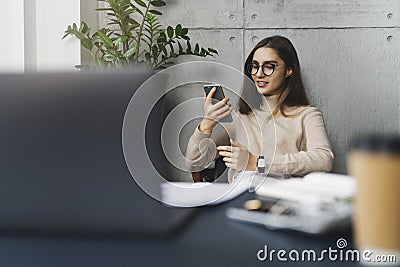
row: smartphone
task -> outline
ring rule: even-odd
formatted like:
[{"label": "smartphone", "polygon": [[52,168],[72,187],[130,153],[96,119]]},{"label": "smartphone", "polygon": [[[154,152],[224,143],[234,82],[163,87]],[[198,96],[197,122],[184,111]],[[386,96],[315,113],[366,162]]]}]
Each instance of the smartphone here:
[{"label": "smartphone", "polygon": [[[225,96],[221,85],[217,84],[208,84],[204,85],[204,90],[207,96],[213,87],[217,88],[212,98],[216,100],[211,102],[214,104],[219,101],[220,101],[225,98]],[[231,114],[229,114],[229,115],[221,119],[220,122],[232,122],[233,120]]]}]

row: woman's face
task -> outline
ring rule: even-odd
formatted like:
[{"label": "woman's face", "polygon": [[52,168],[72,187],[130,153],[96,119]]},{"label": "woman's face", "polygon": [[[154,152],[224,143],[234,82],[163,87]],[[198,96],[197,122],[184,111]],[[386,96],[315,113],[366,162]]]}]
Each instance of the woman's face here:
[{"label": "woman's face", "polygon": [[[286,70],[284,62],[278,55],[275,49],[266,47],[261,47],[255,51],[253,58],[253,65],[252,78],[257,88],[259,93],[265,95],[275,95],[280,93],[283,84],[287,77],[291,74],[292,70],[290,69]],[[273,73],[269,76],[268,76],[273,70]],[[259,71],[256,72],[257,66]]]}]

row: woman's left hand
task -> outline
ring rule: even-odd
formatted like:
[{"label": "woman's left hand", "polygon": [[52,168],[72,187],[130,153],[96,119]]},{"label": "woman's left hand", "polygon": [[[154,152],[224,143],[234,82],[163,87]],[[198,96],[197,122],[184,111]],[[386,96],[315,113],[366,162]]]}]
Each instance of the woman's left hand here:
[{"label": "woman's left hand", "polygon": [[218,146],[217,149],[220,155],[222,156],[226,166],[233,169],[241,171],[246,170],[256,170],[256,157],[249,152],[244,146],[236,142],[231,139],[231,146]]}]

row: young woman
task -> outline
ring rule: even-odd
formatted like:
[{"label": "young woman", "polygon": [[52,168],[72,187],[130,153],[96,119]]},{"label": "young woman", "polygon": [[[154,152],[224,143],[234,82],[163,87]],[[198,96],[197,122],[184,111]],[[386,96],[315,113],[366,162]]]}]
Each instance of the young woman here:
[{"label": "young woman", "polygon": [[205,169],[215,157],[222,156],[225,163],[229,169],[228,178],[230,183],[235,172],[243,170],[256,170],[256,164],[258,156],[264,156],[267,168],[270,172],[297,175],[304,175],[310,172],[321,171],[331,171],[333,162],[333,155],[327,135],[321,113],[317,108],[310,106],[301,77],[299,61],[296,51],[292,44],[287,38],[280,36],[273,36],[261,40],[252,50],[246,60],[244,72],[255,84],[254,89],[243,88],[241,97],[238,104],[238,112],[234,117],[234,121],[223,130],[211,137],[212,132],[220,120],[232,112],[227,98],[215,104],[211,101],[215,88],[205,97],[204,116],[200,124],[195,130],[188,143],[186,165],[191,172]]}]

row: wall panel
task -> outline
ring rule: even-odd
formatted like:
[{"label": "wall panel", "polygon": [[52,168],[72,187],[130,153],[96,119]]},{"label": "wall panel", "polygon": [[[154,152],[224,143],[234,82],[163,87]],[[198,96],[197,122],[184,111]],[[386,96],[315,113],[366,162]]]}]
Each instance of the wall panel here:
[{"label": "wall panel", "polygon": [[311,0],[244,0],[244,22],[246,28],[320,28],[343,27],[398,27],[400,24],[400,1],[396,0],[383,0],[385,1],[373,0],[356,1],[350,0],[333,0],[329,1]]},{"label": "wall panel", "polygon": [[351,140],[354,135],[370,132],[380,132],[387,133],[399,131],[400,112],[398,107],[400,99],[399,94],[400,75],[394,71],[400,69],[400,55],[399,50],[400,28],[386,29],[356,28],[354,29],[312,29],[296,30],[292,29],[272,30],[245,30],[245,50],[247,54],[255,44],[253,40],[277,34],[288,37],[293,43],[297,51],[302,69],[303,78],[312,104],[316,106],[322,111],[329,136],[335,152],[335,171],[346,172],[345,159]]},{"label": "wall panel", "polygon": [[185,0],[166,0],[167,6],[161,10],[163,14],[161,21],[171,25],[175,25],[181,23],[184,27],[193,28],[243,28],[243,0]]}]

